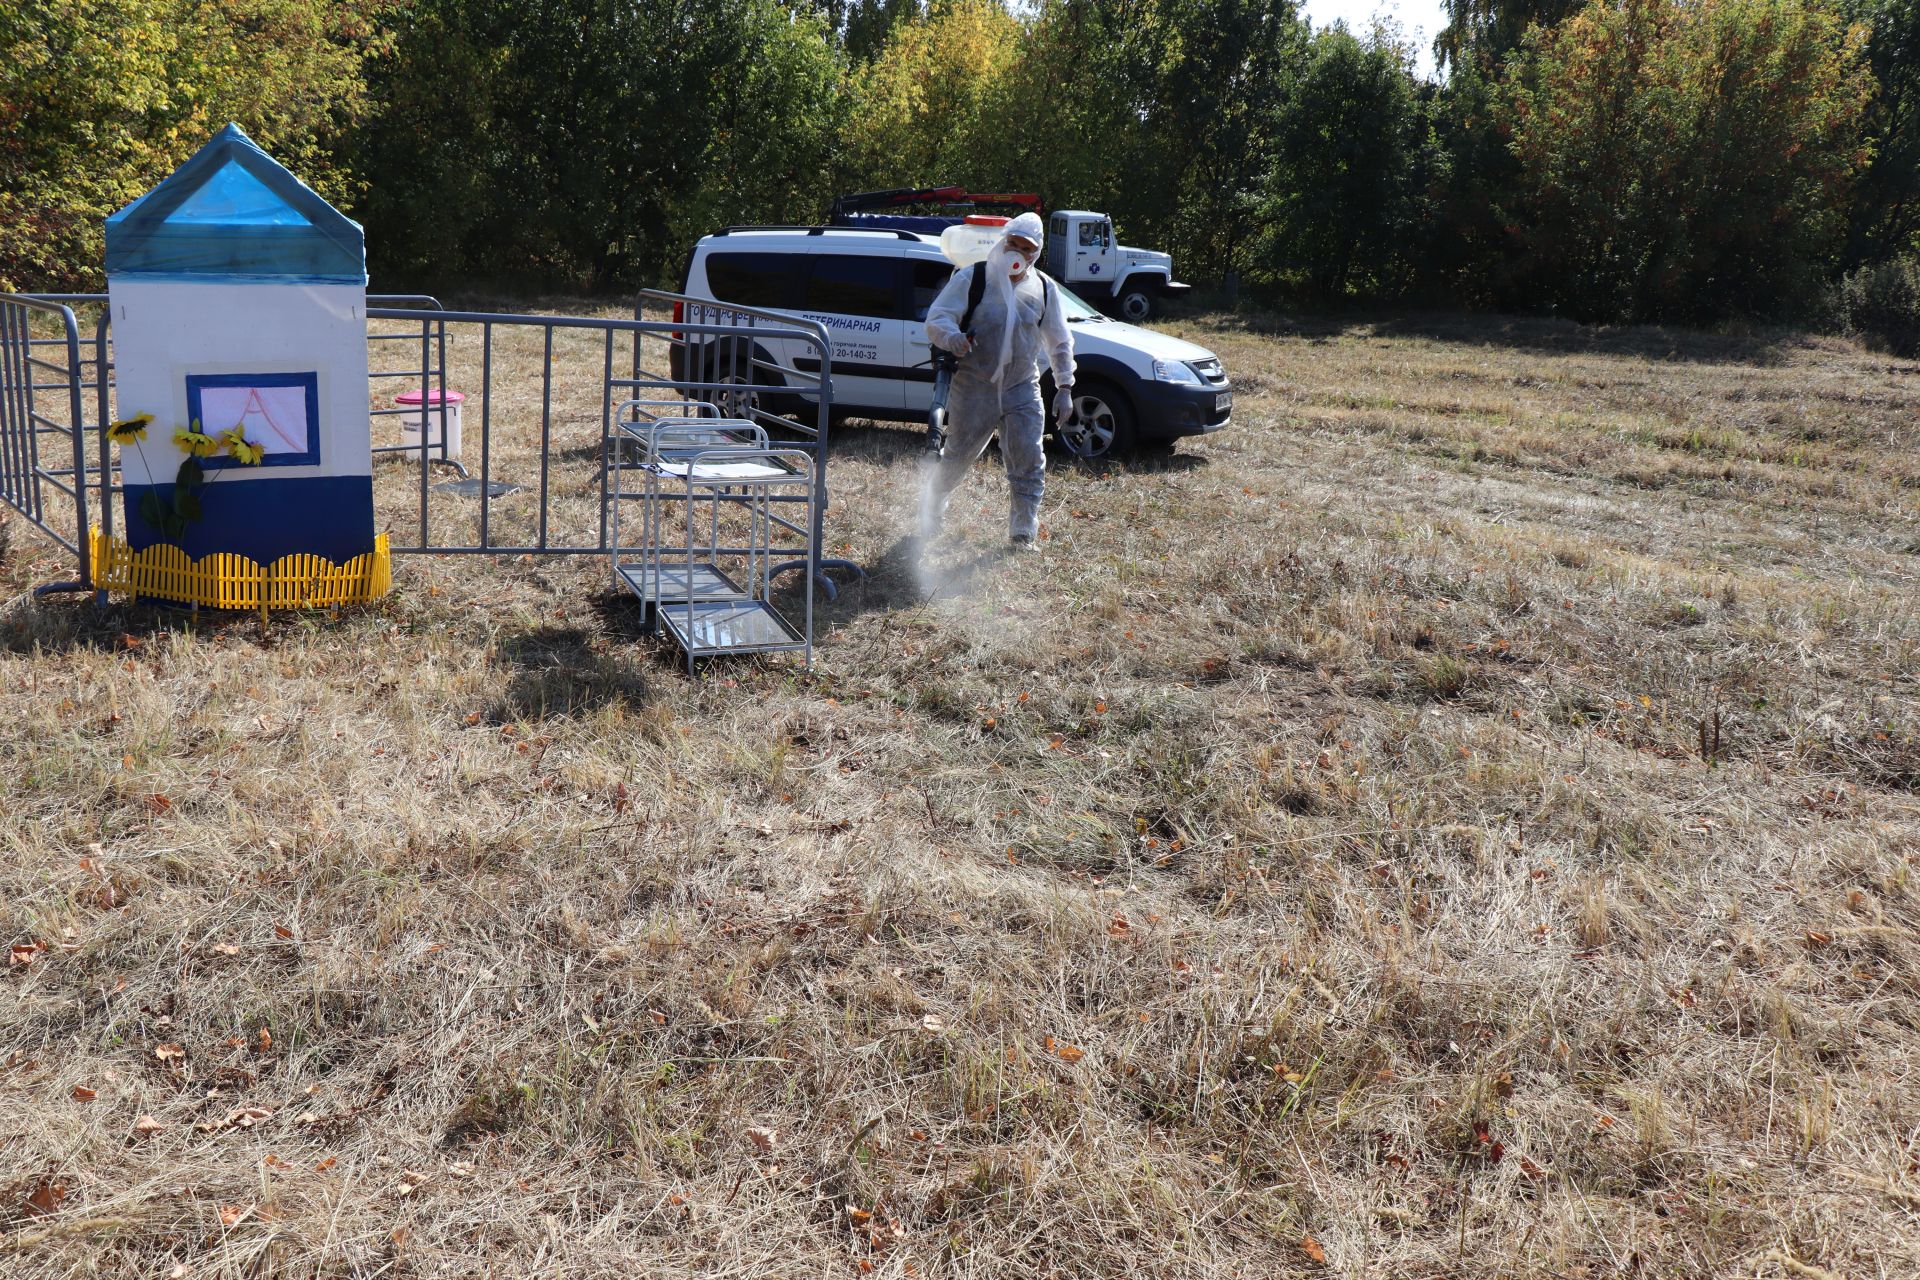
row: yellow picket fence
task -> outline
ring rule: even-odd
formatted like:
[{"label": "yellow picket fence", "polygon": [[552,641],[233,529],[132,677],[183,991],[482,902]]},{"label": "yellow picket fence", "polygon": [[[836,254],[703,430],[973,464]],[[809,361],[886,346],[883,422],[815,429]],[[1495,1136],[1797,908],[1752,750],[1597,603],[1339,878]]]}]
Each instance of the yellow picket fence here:
[{"label": "yellow picket fence", "polygon": [[266,568],[244,556],[217,552],[193,562],[178,546],[158,544],[136,551],[120,539],[107,536],[96,528],[91,536],[93,583],[96,589],[128,592],[133,599],[145,597],[216,608],[259,611],[324,607],[371,601],[391,589],[391,561],[387,534],[377,534],[374,550],[338,565],[317,555],[298,554],[282,557]]}]

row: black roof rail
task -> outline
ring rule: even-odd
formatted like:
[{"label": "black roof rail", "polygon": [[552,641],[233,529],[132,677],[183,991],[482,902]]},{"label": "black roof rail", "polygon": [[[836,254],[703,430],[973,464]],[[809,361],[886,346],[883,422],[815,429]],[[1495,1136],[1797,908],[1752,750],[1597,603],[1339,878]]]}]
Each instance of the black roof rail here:
[{"label": "black roof rail", "polygon": [[742,232],[767,231],[798,231],[817,236],[828,233],[849,232],[859,234],[878,234],[891,236],[898,239],[917,242],[922,238],[918,235],[902,229],[854,226],[784,225],[774,224],[758,225],[749,224],[729,226],[711,234],[715,236],[724,236]]}]

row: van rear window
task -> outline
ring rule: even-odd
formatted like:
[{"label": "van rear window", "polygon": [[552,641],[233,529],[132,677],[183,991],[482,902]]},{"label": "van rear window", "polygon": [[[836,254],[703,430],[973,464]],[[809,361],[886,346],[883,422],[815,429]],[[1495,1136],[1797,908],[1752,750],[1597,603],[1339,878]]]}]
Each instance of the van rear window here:
[{"label": "van rear window", "polygon": [[901,259],[893,257],[816,254],[811,258],[812,268],[805,295],[805,309],[837,314],[897,318],[896,284]]},{"label": "van rear window", "polygon": [[710,253],[706,261],[707,283],[713,298],[743,306],[790,309],[795,305],[793,297],[796,255],[734,251]]}]

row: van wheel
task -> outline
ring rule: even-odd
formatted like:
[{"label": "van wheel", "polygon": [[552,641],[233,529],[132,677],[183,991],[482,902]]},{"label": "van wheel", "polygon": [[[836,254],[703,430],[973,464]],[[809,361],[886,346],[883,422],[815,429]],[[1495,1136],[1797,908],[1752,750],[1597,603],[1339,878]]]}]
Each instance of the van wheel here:
[{"label": "van wheel", "polygon": [[1085,380],[1074,385],[1074,418],[1070,424],[1056,431],[1061,444],[1072,455],[1083,460],[1091,460],[1126,454],[1137,448],[1137,431],[1131,407],[1114,387],[1100,380]]},{"label": "van wheel", "polygon": [[1154,302],[1151,294],[1143,285],[1128,285],[1118,299],[1118,309],[1122,319],[1129,323],[1140,324],[1150,319],[1154,312]]},{"label": "van wheel", "polygon": [[784,385],[784,380],[777,372],[755,368],[754,358],[770,363],[756,347],[751,354],[743,351],[736,359],[715,358],[711,363],[706,381],[718,385],[704,394],[727,418],[740,418],[757,422],[756,412],[778,416],[788,411],[783,403],[790,398],[769,390],[735,391],[735,387]]},{"label": "van wheel", "polygon": [[724,373],[713,376],[710,381],[721,384],[708,393],[724,418],[753,420],[754,412],[762,408],[760,391],[735,391],[730,388],[737,386],[749,386],[753,383],[747,375],[735,373]]}]

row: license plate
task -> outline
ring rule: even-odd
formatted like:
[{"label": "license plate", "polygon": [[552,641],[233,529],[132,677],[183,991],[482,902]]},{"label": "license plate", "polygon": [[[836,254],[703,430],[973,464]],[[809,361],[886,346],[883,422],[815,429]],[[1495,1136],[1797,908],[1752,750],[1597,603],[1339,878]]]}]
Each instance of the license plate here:
[{"label": "license plate", "polygon": [[1234,395],[1230,392],[1216,394],[1214,408],[1216,413],[1223,413],[1231,410]]}]

